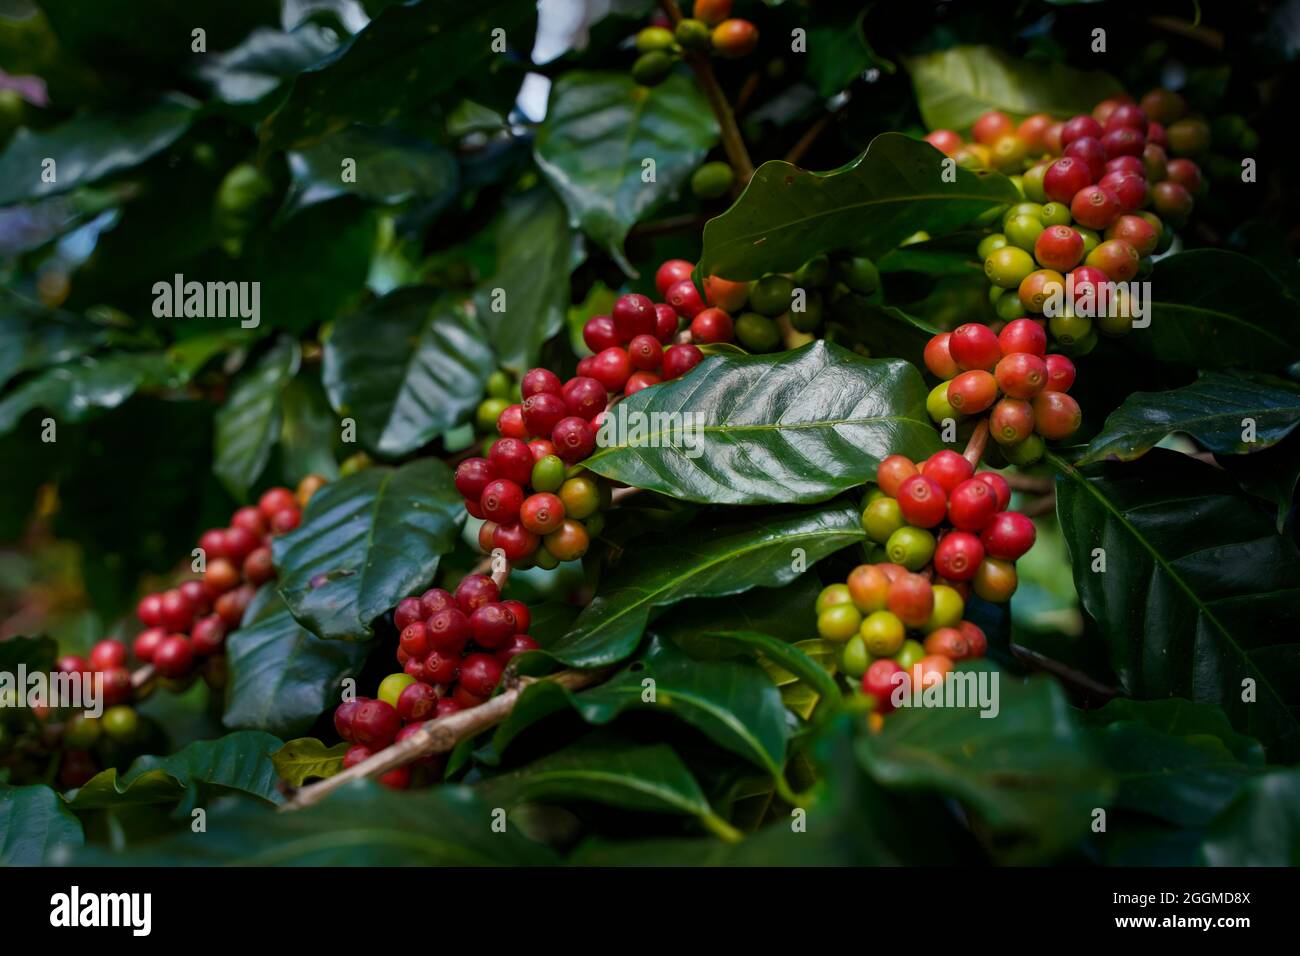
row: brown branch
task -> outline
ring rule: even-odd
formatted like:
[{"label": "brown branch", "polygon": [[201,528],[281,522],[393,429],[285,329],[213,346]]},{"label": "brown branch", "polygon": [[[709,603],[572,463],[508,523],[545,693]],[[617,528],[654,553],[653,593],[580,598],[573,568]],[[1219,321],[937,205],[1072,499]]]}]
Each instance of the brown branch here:
[{"label": "brown branch", "polygon": [[810,127],[785,156],[785,161],[792,164],[797,165],[807,151],[830,123],[833,118],[833,114],[825,113]]},{"label": "brown branch", "polygon": [[133,689],[138,691],[148,683],[153,680],[156,675],[154,667],[150,664],[146,664],[134,671],[131,676],[131,684]]},{"label": "brown branch", "polygon": [[1049,673],[1072,686],[1107,701],[1119,695],[1119,691],[1100,683],[1082,672],[1044,655],[1012,642],[1009,649],[1013,655],[1031,668]]},{"label": "brown branch", "polygon": [[[704,94],[719,123],[723,147],[737,178],[736,186],[741,189],[753,176],[754,168],[725,94],[722,90],[707,54],[696,52],[687,52],[686,59],[693,70]],[[684,18],[676,0],[659,0],[661,6],[674,28]]]},{"label": "brown branch", "polygon": [[707,216],[695,214],[685,214],[641,223],[632,228],[629,238],[650,237],[684,231],[695,231],[701,228],[708,220]]},{"label": "brown branch", "polygon": [[565,670],[543,678],[518,678],[508,690],[476,707],[426,722],[416,733],[374,754],[365,760],[329,778],[300,789],[293,798],[281,806],[280,810],[297,810],[317,803],[353,780],[376,777],[425,756],[452,751],[461,741],[473,738],[483,731],[500,723],[509,716],[525,687],[540,681],[549,681],[571,690],[577,690],[603,681],[608,676],[609,670],[578,671]]},{"label": "brown branch", "polygon": [[762,75],[759,70],[754,70],[749,74],[737,95],[733,112],[738,113],[742,112],[757,89],[761,81]]},{"label": "brown branch", "polygon": [[989,438],[989,421],[986,416],[977,425],[969,440],[963,455],[970,463],[973,468],[977,468],[984,454]]},{"label": "brown branch", "polygon": [[1048,514],[1054,511],[1056,506],[1056,495],[1054,489],[1046,494],[1027,503],[1022,507],[1021,512],[1028,517],[1036,517]]},{"label": "brown branch", "polygon": [[1011,489],[1038,494],[1046,494],[1052,490],[1054,486],[1053,479],[1015,473],[1001,475]]}]

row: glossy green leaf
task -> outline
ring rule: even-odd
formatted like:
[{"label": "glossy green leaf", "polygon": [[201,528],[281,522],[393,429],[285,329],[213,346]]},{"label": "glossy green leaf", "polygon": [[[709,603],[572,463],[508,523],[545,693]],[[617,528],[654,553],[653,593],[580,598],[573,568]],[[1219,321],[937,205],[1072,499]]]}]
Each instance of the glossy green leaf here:
[{"label": "glossy green leaf", "polygon": [[318,381],[299,376],[286,383],[280,398],[282,420],[280,428],[280,467],[282,479],[293,486],[308,474],[315,474],[334,480],[338,475],[338,465],[333,450],[340,433],[339,424]]},{"label": "glossy green leaf", "polygon": [[81,422],[99,412],[116,408],[142,388],[171,386],[179,381],[163,354],[115,352],[101,358],[88,356],[68,364],[49,368],[12,391],[0,403],[0,435],[8,432],[33,408],[45,409],[59,423]]},{"label": "glossy green leaf", "polygon": [[[343,193],[352,193],[372,201],[393,204],[415,199],[442,202],[454,195],[459,179],[459,171],[454,156],[446,150],[427,141],[382,128],[355,126],[340,131],[298,152],[291,153],[289,159],[299,193],[298,204],[308,204]],[[345,160],[352,160],[354,176],[344,180]]]},{"label": "glossy green leaf", "polygon": [[264,123],[260,133],[266,150],[304,146],[357,122],[378,125],[395,117],[416,115],[442,96],[475,96],[489,84],[502,90],[522,79],[516,59],[494,50],[494,30],[503,29],[506,43],[517,50],[531,50],[537,15],[534,5],[505,0],[484,0],[476,4],[408,3],[391,5],[324,61],[299,74],[285,103]]},{"label": "glossy green leaf", "polygon": [[1249,780],[1237,800],[1207,831],[1202,851],[1206,865],[1219,867],[1300,866],[1300,769],[1277,769],[1276,771]]},{"label": "glossy green leaf", "polygon": [[[995,838],[994,853],[1010,861],[1026,862],[1048,858],[1087,834],[1093,808],[1104,805],[1114,787],[1077,725],[1060,686],[1041,676],[1024,683],[1001,673],[993,693],[995,716],[984,718],[978,705],[901,709],[886,720],[883,732],[859,739],[859,757],[870,776],[885,787],[933,791],[962,800]],[[992,666],[962,666],[949,680],[976,680],[979,674],[996,675]]]},{"label": "glossy green leaf", "polygon": [[71,361],[93,350],[105,340],[105,331],[78,316],[42,307],[24,300],[6,289],[0,292],[0,388],[21,373]]},{"label": "glossy green leaf", "polygon": [[867,360],[843,348],[818,340],[794,352],[762,356],[716,355],[679,380],[647,389],[618,403],[598,435],[598,450],[585,464],[590,469],[613,479],[682,499],[713,503],[746,504],[820,501],[872,479],[878,462],[893,452],[920,459],[941,447],[925,409],[926,386],[914,367],[899,360]]},{"label": "glossy green leaf", "polygon": [[852,248],[877,258],[920,229],[938,236],[966,224],[983,211],[1018,199],[1014,184],[997,173],[973,172],[958,166],[946,177],[943,155],[927,143],[891,131],[875,137],[861,155],[841,168],[823,173],[810,172],[783,161],[769,161],[760,166],[743,194],[729,210],[706,223],[699,273],[737,280],[756,279],[769,272],[791,272],[816,255]]},{"label": "glossy green leaf", "polygon": [[602,582],[601,593],[582,611],[569,632],[545,649],[549,655],[570,666],[593,667],[615,662],[631,654],[655,611],[689,598],[719,596],[788,583],[823,556],[864,539],[857,510],[850,505],[834,504],[813,508],[787,510],[693,528],[689,538],[677,533],[639,541],[634,558],[621,564]]},{"label": "glossy green leaf", "polygon": [[[1272,446],[1290,434],[1300,422],[1300,389],[1284,381],[1208,372],[1187,387],[1166,392],[1135,392],[1108,418],[1100,434],[1093,438],[1078,465],[1104,460],[1130,460],[1141,455],[1175,432],[1189,435],[1206,450],[1222,455],[1250,454]],[[1249,421],[1250,441],[1245,438]]]},{"label": "glossy green leaf", "polygon": [[396,468],[372,467],[325,486],[312,497],[298,529],[274,539],[273,550],[282,594],[294,617],[319,637],[336,640],[363,640],[371,635],[371,623],[409,594],[429,586],[442,555],[451,550],[465,517],[462,498],[455,489],[451,470],[438,459],[424,458]]},{"label": "glossy green leaf", "polygon": [[[110,174],[136,166],[174,143],[188,128],[195,114],[195,104],[190,100],[174,99],[128,113],[85,113],[51,128],[35,131],[25,128],[16,133],[0,155],[0,206],[49,196],[93,183]],[[54,160],[51,168],[45,160]]]},{"label": "glossy green leaf", "polygon": [[486,330],[501,365],[520,375],[534,364],[542,344],[562,328],[570,296],[570,273],[580,259],[579,242],[570,227],[565,209],[548,187],[539,186],[529,192],[507,200],[505,208],[493,228],[497,270],[481,282],[476,297],[476,312]]},{"label": "glossy green leaf", "polygon": [[345,740],[329,748],[317,739],[308,737],[287,741],[272,757],[278,777],[293,786],[300,787],[309,779],[323,779],[331,777],[343,769],[343,758],[350,745]]},{"label": "glossy green leaf", "polygon": [[1116,79],[1101,71],[1079,71],[1054,58],[1033,61],[1018,60],[995,48],[984,46],[959,46],[907,60],[921,114],[929,129],[946,128],[959,131],[968,128],[984,112],[996,109],[1012,114],[1018,119],[1034,113],[1048,112],[1063,120],[1079,113],[1090,113],[1097,101],[1123,91]]},{"label": "glossy green leaf", "polygon": [[1300,358],[1300,340],[1295,331],[1300,324],[1300,304],[1270,272],[1256,261],[1237,253],[1219,249],[1196,249],[1160,259],[1151,276],[1150,326],[1127,335],[1122,343],[1158,361],[1198,366],[1203,369],[1245,367],[1267,371],[1278,371]]},{"label": "glossy green leaf", "polygon": [[1296,491],[1300,483],[1300,433],[1293,431],[1288,437],[1271,448],[1250,455],[1227,457],[1218,461],[1247,492],[1263,499],[1276,507],[1276,530],[1281,533],[1296,500]]},{"label": "glossy green leaf", "polygon": [[238,378],[226,402],[215,414],[216,437],[214,471],[236,500],[245,500],[269,461],[273,447],[280,436],[283,418],[282,398],[286,386],[297,373],[301,360],[301,352],[296,342],[286,337],[279,342],[252,367]]},{"label": "glossy green leaf", "polygon": [[556,79],[551,89],[546,118],[538,132],[534,152],[539,167],[566,206],[573,222],[594,241],[606,248],[627,272],[632,270],[623,253],[623,241],[632,226],[678,194],[718,138],[717,122],[692,78],[675,73],[653,88],[639,86],[627,72],[605,73],[570,71]]},{"label": "glossy green leaf", "polygon": [[327,28],[311,23],[304,24],[289,32],[264,28],[253,31],[237,46],[225,52],[207,54],[198,73],[211,88],[216,98],[230,104],[255,104],[267,99],[285,82],[323,59],[337,47],[337,37]]},{"label": "glossy green leaf", "polygon": [[417,449],[445,430],[468,419],[479,402],[487,379],[496,363],[479,327],[429,286],[400,289],[337,321],[324,349],[323,383],[338,416],[356,420],[358,438],[368,449],[389,456],[399,456]]},{"label": "glossy green leaf", "polygon": [[0,866],[40,866],[55,847],[79,846],[84,840],[82,826],[55,790],[45,785],[15,786],[0,783]]},{"label": "glossy green leaf", "polygon": [[1081,471],[1052,456],[1060,475],[1057,485],[1058,517],[1069,545],[1076,583],[1084,609],[1097,623],[1109,647],[1111,664],[1128,694],[1140,698],[1178,697],[1220,706],[1238,729],[1262,740],[1276,760],[1300,756],[1300,726],[1291,707],[1297,703],[1296,630],[1300,623],[1300,555],[1294,542],[1276,534],[1271,517],[1219,470],[1177,453],[1155,449],[1136,462]]}]

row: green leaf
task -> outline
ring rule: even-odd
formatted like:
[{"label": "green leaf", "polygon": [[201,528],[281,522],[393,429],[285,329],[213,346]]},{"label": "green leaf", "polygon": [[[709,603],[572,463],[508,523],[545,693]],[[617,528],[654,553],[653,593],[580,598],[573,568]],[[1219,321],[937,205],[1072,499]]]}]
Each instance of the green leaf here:
[{"label": "green leaf", "polygon": [[48,786],[40,785],[15,787],[0,783],[0,866],[40,866],[54,847],[82,845],[84,839],[82,826],[65,804],[59,794]]},{"label": "green leaf", "polygon": [[428,586],[437,570],[440,557],[451,550],[465,517],[462,498],[455,489],[451,470],[439,460],[425,457],[397,468],[372,467],[322,487],[309,502],[300,527],[273,540],[273,551],[282,594],[294,617],[317,635],[328,640],[363,640],[372,634],[371,623],[407,595]]},{"label": "green leaf", "polygon": [[342,788],[321,803],[290,813],[278,813],[245,800],[225,802],[208,809],[208,830],[222,838],[197,838],[187,830],[121,855],[90,847],[71,861],[83,865],[360,866],[465,866],[554,864],[555,858],[549,850],[524,838],[514,826],[498,833],[493,827],[493,807],[468,788],[450,785],[399,793],[369,781],[358,781]]},{"label": "green leaf", "polygon": [[813,256],[852,248],[862,255],[879,257],[920,229],[938,236],[964,225],[986,210],[1018,199],[1014,185],[1000,174],[955,168],[955,181],[945,181],[944,156],[929,144],[895,132],[878,134],[860,156],[841,168],[824,173],[809,172],[784,161],[764,162],[733,207],[705,224],[700,275],[719,275],[734,280],[756,279],[769,272],[792,272]]},{"label": "green leaf", "polygon": [[53,670],[58,652],[58,645],[50,637],[30,637],[18,635],[0,641],[0,672],[14,673],[20,665],[24,665],[29,673]]},{"label": "green leaf", "polygon": [[[1268,448],[1285,438],[1300,422],[1300,390],[1285,381],[1206,372],[1191,386],[1164,392],[1135,392],[1108,418],[1102,430],[1090,443],[1077,465],[1104,460],[1125,461],[1137,458],[1174,433],[1185,433],[1210,452],[1225,455],[1248,454]],[[1254,422],[1254,441],[1243,441],[1244,420]]]},{"label": "green leaf", "polygon": [[369,645],[320,639],[298,624],[277,596],[263,617],[247,622],[227,637],[227,658],[230,674],[223,722],[230,728],[251,728],[287,737],[305,732],[322,712],[341,701],[342,680],[358,674],[370,649]]},{"label": "green leaf", "polygon": [[[1049,458],[1061,474],[1057,483],[1058,516],[1070,550],[1076,584],[1085,610],[1097,623],[1109,649],[1111,664],[1128,695],[1141,698],[1183,697],[1199,703],[1219,704],[1237,729],[1263,740],[1276,760],[1300,756],[1300,727],[1291,708],[1296,680],[1295,632],[1300,623],[1300,555],[1294,542],[1275,533],[1270,518],[1223,473],[1186,456],[1156,448],[1135,463],[1080,471],[1053,455]],[[1097,548],[1104,549],[1105,572],[1093,572]],[[1243,701],[1244,681],[1250,680],[1257,700]]]},{"label": "green leaf", "polygon": [[339,424],[319,383],[300,376],[286,383],[280,399],[282,419],[280,432],[281,469],[283,480],[294,485],[309,474],[316,474],[332,480],[338,476],[338,466],[334,452],[335,441],[339,434]]},{"label": "green leaf", "polygon": [[[190,100],[173,99],[130,113],[84,113],[52,128],[34,131],[24,127],[16,133],[0,155],[0,206],[49,196],[93,183],[110,174],[136,166],[174,143],[188,128],[195,114],[195,104]],[[54,159],[53,174],[48,173],[47,159]]]},{"label": "green leaf", "polygon": [[1282,534],[1287,517],[1294,505],[1297,486],[1300,486],[1300,433],[1293,431],[1290,436],[1271,448],[1251,455],[1226,457],[1219,462],[1246,491],[1267,501],[1276,507],[1276,530]]},{"label": "green leaf", "polygon": [[51,367],[14,390],[0,402],[0,434],[8,433],[33,408],[44,408],[60,424],[80,422],[99,412],[120,406],[141,388],[171,386],[179,381],[162,353],[135,353],[119,352],[107,354],[101,358],[87,356],[69,364]]},{"label": "green leaf", "polygon": [[[388,129],[357,126],[342,130],[298,152],[290,153],[289,160],[296,186],[301,192],[297,203],[307,204],[344,193],[352,193],[372,201],[393,204],[415,199],[442,202],[453,196],[458,186],[459,172],[454,156],[446,150],[427,141]],[[355,161],[355,178],[348,182],[342,178],[344,160]]]},{"label": "green leaf", "polygon": [[513,85],[507,104],[512,100],[521,77],[516,59],[493,50],[494,29],[504,30],[507,44],[519,50],[530,50],[537,17],[535,5],[505,0],[486,0],[473,4],[419,3],[394,4],[386,9],[324,61],[304,71],[296,79],[286,102],[262,125],[261,136],[266,151],[308,145],[353,123],[381,124],[395,117],[419,115],[442,96],[474,96],[489,83],[503,90]]},{"label": "green leaf", "polygon": [[1202,852],[1206,865],[1221,867],[1300,866],[1300,774],[1300,769],[1277,769],[1248,781],[1236,803],[1207,830]]},{"label": "green leaf", "polygon": [[290,32],[261,28],[253,31],[237,46],[225,52],[207,54],[198,73],[211,88],[216,98],[230,104],[255,104],[270,97],[283,83],[324,58],[336,48],[338,40],[333,31],[315,24],[305,23]]},{"label": "green leaf", "polygon": [[272,754],[282,746],[281,741],[269,734],[255,731],[242,731],[213,740],[195,741],[171,756],[144,756],[136,759],[125,773],[120,774],[113,768],[100,772],[67,800],[74,810],[114,808],[130,805],[173,802],[189,794],[183,809],[189,810],[198,803],[197,788],[200,784],[240,792],[270,803],[281,802]]},{"label": "green leaf", "polygon": [[921,114],[928,128],[968,129],[983,112],[997,109],[1021,118],[1042,111],[1064,119],[1079,113],[1089,113],[1097,101],[1123,91],[1119,83],[1106,72],[1077,70],[1055,59],[1030,61],[1018,60],[991,46],[959,46],[907,60]]},{"label": "green leaf", "polygon": [[[963,801],[993,836],[995,854],[1012,862],[1043,860],[1065,849],[1087,833],[1092,809],[1106,803],[1113,785],[1091,751],[1058,684],[1042,677],[1023,682],[998,674],[998,684],[993,693],[997,715],[985,720],[977,706],[901,709],[886,720],[882,733],[862,737],[858,744],[859,760],[874,780],[889,788],[934,790]],[[977,680],[979,673],[996,675],[989,665],[963,666],[948,681]],[[977,699],[972,689],[966,699]]]},{"label": "green leaf", "polygon": [[619,565],[602,584],[602,592],[583,610],[568,633],[545,649],[547,654],[572,667],[595,667],[619,661],[633,652],[654,611],[689,598],[718,596],[742,592],[755,587],[773,587],[791,582],[806,566],[835,551],[864,539],[857,511],[852,505],[832,504],[817,508],[788,510],[696,528],[688,540],[679,533],[639,542],[634,559]]},{"label": "green leaf", "polygon": [[[780,693],[760,668],[744,660],[695,660],[668,642],[655,638],[637,662],[602,684],[576,694],[547,681],[529,686],[493,738],[494,749],[500,754],[520,732],[544,716],[566,705],[577,711],[589,724],[606,725],[629,708],[668,713],[694,726],[720,746],[747,759],[774,776],[781,774],[789,732]],[[646,680],[653,680],[654,700],[645,700]]]},{"label": "green leaf", "polygon": [[300,738],[286,742],[272,757],[278,777],[295,787],[301,787],[309,779],[317,778],[324,779],[331,777],[343,769],[343,758],[350,745],[345,741],[328,748],[316,738]]},{"label": "green leaf", "polygon": [[1246,256],[1220,249],[1196,249],[1160,259],[1151,276],[1150,326],[1125,337],[1124,344],[1158,361],[1191,365],[1206,369],[1239,366],[1268,371],[1278,371],[1300,358],[1300,339],[1294,331],[1300,326],[1300,305],[1269,270]]},{"label": "green leaf", "polygon": [[106,339],[105,332],[78,316],[29,303],[8,290],[0,290],[0,389],[17,374],[75,360],[93,350]]},{"label": "green leaf", "polygon": [[692,374],[623,399],[606,419],[598,437],[598,449],[584,467],[619,481],[690,501],[737,504],[816,502],[870,480],[880,460],[894,452],[920,460],[941,446],[925,410],[926,386],[914,367],[900,360],[869,360],[820,339],[793,352],[762,356],[717,355],[706,359]]},{"label": "green leaf", "polygon": [[236,500],[246,501],[250,490],[264,470],[281,432],[283,412],[283,396],[286,386],[298,372],[302,353],[294,340],[285,337],[260,359],[257,364],[238,379],[225,403],[215,414],[215,446],[214,471]]},{"label": "green leaf", "polygon": [[865,11],[855,12],[851,9],[846,11],[823,10],[818,12],[832,15],[832,19],[810,25],[807,31],[808,76],[815,83],[819,97],[827,98],[846,88],[860,75],[874,65],[891,74],[895,71],[894,65],[877,57],[868,44],[863,32],[863,19]]},{"label": "green leaf", "polygon": [[[629,274],[635,274],[623,253],[623,241],[633,225],[676,196],[718,138],[718,127],[708,104],[691,79],[675,73],[653,89],[638,85],[627,72],[611,73],[572,71],[561,74],[552,86],[545,119],[535,141],[534,156],[542,172],[565,203],[573,222],[594,241],[606,248]],[[646,160],[654,161],[654,178],[644,181]]]},{"label": "green leaf", "polygon": [[481,282],[476,297],[476,313],[486,328],[501,365],[521,375],[535,363],[541,345],[561,329],[570,297],[570,273],[580,259],[580,241],[570,228],[565,210],[549,187],[539,186],[529,192],[506,200],[505,209],[493,228],[497,267],[495,273]]},{"label": "green leaf", "polygon": [[400,456],[418,448],[442,432],[468,419],[481,399],[486,381],[496,363],[480,329],[447,299],[428,286],[399,289],[338,321],[324,347],[323,383],[337,414],[356,419],[359,440],[368,448],[382,455]]}]

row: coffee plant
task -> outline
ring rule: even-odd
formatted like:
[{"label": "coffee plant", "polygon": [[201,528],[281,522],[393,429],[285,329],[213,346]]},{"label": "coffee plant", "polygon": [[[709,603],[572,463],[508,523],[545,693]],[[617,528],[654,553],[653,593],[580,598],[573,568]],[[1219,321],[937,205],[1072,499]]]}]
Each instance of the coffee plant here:
[{"label": "coffee plant", "polygon": [[0,11],[0,864],[868,864],[1265,865],[1300,863],[1300,569],[1294,492],[1300,477],[1300,273],[1288,153],[1300,44],[1285,5],[1118,4],[701,0],[548,3],[349,0],[94,4],[25,0]]}]

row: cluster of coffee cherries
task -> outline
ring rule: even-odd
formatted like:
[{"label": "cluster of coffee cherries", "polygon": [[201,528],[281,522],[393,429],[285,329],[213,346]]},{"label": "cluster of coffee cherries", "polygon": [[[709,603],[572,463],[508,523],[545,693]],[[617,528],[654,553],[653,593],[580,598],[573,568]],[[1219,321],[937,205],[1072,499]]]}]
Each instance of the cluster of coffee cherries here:
[{"label": "cluster of coffee cherries", "polygon": [[872,558],[898,565],[910,573],[932,573],[936,582],[949,586],[965,599],[972,593],[986,601],[1000,603],[1008,601],[1017,587],[1015,561],[1035,543],[1034,523],[1020,513],[1009,510],[1010,489],[1005,479],[991,470],[976,473],[967,458],[951,450],[941,450],[919,465],[901,455],[890,455],[878,466],[877,485],[869,494],[860,521],[874,545]]},{"label": "cluster of coffee cherries", "polygon": [[933,583],[924,574],[912,572],[897,563],[860,564],[850,572],[845,583],[830,584],[821,591],[816,604],[818,632],[823,638],[841,643],[837,662],[844,675],[861,681],[861,688],[871,702],[873,719],[877,721],[894,708],[891,695],[901,673],[921,688],[951,672],[956,662],[985,656],[988,644],[984,630],[964,618],[965,599],[961,590],[953,583]]},{"label": "cluster of coffee cherries", "polygon": [[690,322],[690,339],[701,344],[732,341],[732,323],[729,315],[719,308],[707,307],[690,277],[693,266],[684,260],[668,260],[657,271],[656,280],[660,293],[668,301],[657,303],[639,292],[621,295],[608,315],[596,315],[587,320],[583,328],[583,341],[593,354],[580,359],[577,368],[578,376],[594,379],[613,395],[634,394],[644,388],[679,377],[694,368],[703,358],[703,353],[693,344],[676,342],[682,318]]},{"label": "cluster of coffee cherries", "polygon": [[1046,354],[1047,336],[1041,320],[1022,318],[1009,321],[999,333],[980,323],[966,323],[950,333],[935,334],[923,352],[927,368],[942,381],[929,394],[926,405],[934,422],[961,421],[988,413],[990,432],[1008,463],[1024,466],[1039,460],[1044,450],[1044,441],[1070,438],[1081,425],[1081,409],[1073,397],[1067,394],[1075,379],[1076,369],[1071,359],[1061,354]]},{"label": "cluster of coffee cherries", "polygon": [[[341,738],[351,744],[343,760],[347,768],[416,732],[427,721],[478,706],[491,696],[513,656],[539,647],[527,633],[532,620],[527,605],[515,600],[501,600],[499,586],[487,575],[471,574],[462,579],[453,592],[433,587],[422,594],[403,599],[394,609],[393,618],[400,635],[396,658],[403,669],[382,679],[375,699],[358,697],[343,703],[335,710],[334,725]],[[379,781],[398,790],[411,785],[413,771],[423,771],[428,778],[435,778],[442,762],[436,757],[428,757],[384,774]]]},{"label": "cluster of coffee cherries", "polygon": [[681,19],[674,28],[666,16],[658,13],[649,25],[636,34],[635,45],[638,56],[630,70],[637,83],[647,86],[657,85],[665,79],[685,52],[712,54],[731,59],[743,57],[753,52],[757,46],[759,37],[757,27],[749,20],[731,17],[732,0],[695,0],[691,17]]}]

